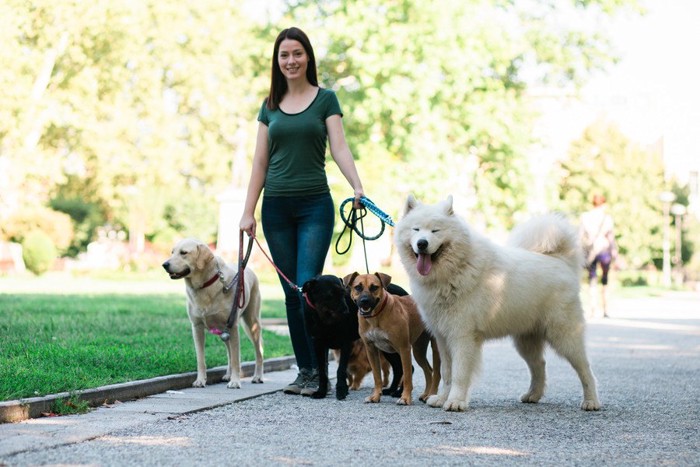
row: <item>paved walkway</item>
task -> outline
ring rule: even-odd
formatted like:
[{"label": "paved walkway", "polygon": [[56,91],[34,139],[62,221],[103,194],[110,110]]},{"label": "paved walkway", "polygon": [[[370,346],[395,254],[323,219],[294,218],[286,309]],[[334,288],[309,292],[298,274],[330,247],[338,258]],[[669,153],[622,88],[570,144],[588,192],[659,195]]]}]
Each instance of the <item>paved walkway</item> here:
[{"label": "paved walkway", "polygon": [[[101,408],[84,415],[37,419],[0,426],[0,465],[212,465],[422,465],[700,465],[700,295],[691,293],[639,300],[616,300],[610,305],[613,318],[589,323],[588,343],[604,409],[592,414],[578,410],[582,391],[577,378],[566,362],[549,352],[547,356],[548,389],[541,404],[521,404],[517,398],[527,388],[528,371],[508,340],[490,342],[485,349],[482,374],[473,387],[470,409],[465,413],[449,413],[417,403],[409,407],[397,407],[391,397],[371,406],[362,402],[370,391],[370,378],[366,378],[363,387],[341,402],[332,397],[322,400],[284,395],[279,390],[296,376],[294,369],[268,373],[264,385],[253,385],[245,378],[243,390],[229,390],[221,383],[202,389],[189,388]],[[416,372],[416,394],[423,384],[421,372]]]}]

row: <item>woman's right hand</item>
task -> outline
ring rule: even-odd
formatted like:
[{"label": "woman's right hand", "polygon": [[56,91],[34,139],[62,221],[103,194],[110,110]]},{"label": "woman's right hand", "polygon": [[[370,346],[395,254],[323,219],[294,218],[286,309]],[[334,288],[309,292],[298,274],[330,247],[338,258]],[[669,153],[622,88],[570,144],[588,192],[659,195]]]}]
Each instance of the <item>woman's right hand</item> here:
[{"label": "woman's right hand", "polygon": [[256,221],[254,216],[249,214],[244,214],[241,218],[239,225],[240,230],[246,232],[249,237],[254,238],[256,229]]}]

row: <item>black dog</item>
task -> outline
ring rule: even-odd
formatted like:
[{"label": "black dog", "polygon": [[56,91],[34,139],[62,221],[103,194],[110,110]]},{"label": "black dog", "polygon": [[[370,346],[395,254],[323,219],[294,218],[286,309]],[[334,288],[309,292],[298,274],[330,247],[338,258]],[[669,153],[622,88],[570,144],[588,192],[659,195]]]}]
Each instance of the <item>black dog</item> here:
[{"label": "black dog", "polygon": [[[328,357],[329,349],[341,350],[338,364],[336,390],[336,399],[341,400],[345,399],[348,393],[347,376],[347,366],[353,342],[359,338],[357,306],[351,298],[340,277],[329,275],[319,275],[303,284],[302,291],[304,298],[304,311],[307,329],[312,338],[319,367],[319,389],[311,394],[311,398],[325,398],[328,391],[329,382],[328,373]],[[401,383],[403,374],[400,356],[397,354],[383,353],[392,368],[392,383],[383,393],[397,397],[401,392]],[[407,291],[391,283],[388,288],[389,292],[398,295],[407,295]]]}]

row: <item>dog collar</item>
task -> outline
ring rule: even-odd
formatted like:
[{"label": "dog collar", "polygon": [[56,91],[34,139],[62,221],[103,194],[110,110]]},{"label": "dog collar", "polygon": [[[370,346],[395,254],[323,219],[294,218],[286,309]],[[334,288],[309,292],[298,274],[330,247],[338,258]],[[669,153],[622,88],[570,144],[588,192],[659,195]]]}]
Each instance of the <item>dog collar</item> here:
[{"label": "dog collar", "polygon": [[208,287],[214,283],[215,282],[216,282],[219,277],[219,273],[217,273],[200,287],[200,289],[204,289]]},{"label": "dog collar", "polygon": [[364,318],[370,318],[378,316],[383,310],[385,307],[387,300],[387,293],[389,292],[385,292],[379,304],[373,309],[373,313],[366,315],[365,315],[361,313],[359,314]]}]

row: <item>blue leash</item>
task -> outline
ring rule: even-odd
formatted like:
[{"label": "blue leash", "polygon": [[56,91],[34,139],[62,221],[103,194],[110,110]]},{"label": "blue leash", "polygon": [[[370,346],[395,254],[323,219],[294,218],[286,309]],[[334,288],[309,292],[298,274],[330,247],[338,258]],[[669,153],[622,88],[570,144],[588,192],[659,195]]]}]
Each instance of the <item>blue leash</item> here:
[{"label": "blue leash", "polygon": [[[391,217],[380,209],[368,198],[363,196],[360,200],[360,203],[365,206],[368,210],[377,216],[383,223],[387,224],[393,228],[395,226],[394,222]],[[349,200],[354,200],[354,198],[349,198]],[[344,201],[347,202],[348,200]]]},{"label": "blue leash", "polygon": [[[366,248],[364,242],[378,239],[383,233],[387,224],[393,227],[395,225],[391,217],[380,209],[368,198],[363,196],[359,199],[362,207],[358,209],[352,208],[349,217],[345,213],[345,208],[348,203],[354,203],[355,197],[348,198],[342,202],[339,209],[341,218],[344,223],[344,227],[336,242],[335,248],[337,253],[341,255],[346,253],[350,250],[352,243],[352,232],[354,231],[363,241],[363,246],[365,249],[365,262],[368,270]],[[381,225],[379,233],[373,236],[367,236],[364,232],[364,223],[363,219],[367,216],[367,210],[379,218]],[[349,229],[349,241],[346,249],[340,251],[339,247],[340,241],[344,234],[346,229]],[[359,220],[360,227],[356,226]],[[360,211],[359,216],[357,211]]]}]

